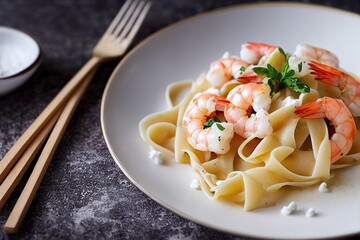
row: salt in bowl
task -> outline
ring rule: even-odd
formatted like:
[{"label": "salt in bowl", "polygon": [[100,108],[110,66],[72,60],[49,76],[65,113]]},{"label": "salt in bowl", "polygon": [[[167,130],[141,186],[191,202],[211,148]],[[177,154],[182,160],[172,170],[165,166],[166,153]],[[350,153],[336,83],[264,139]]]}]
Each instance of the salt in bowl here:
[{"label": "salt in bowl", "polygon": [[0,97],[14,90],[24,83],[33,74],[40,64],[41,58],[41,53],[39,44],[31,37],[25,33],[12,28],[0,26]]}]

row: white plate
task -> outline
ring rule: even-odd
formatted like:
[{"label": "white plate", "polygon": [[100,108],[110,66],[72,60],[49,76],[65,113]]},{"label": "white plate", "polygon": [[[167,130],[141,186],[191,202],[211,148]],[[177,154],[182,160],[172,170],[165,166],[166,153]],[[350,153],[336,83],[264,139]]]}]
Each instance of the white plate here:
[{"label": "white plate", "polygon": [[[211,61],[217,59],[227,50],[237,55],[241,44],[248,41],[263,42],[281,46],[287,51],[293,52],[297,43],[308,43],[331,50],[340,58],[341,66],[348,70],[359,73],[360,35],[360,16],[355,14],[329,8],[311,5],[282,3],[280,4],[259,4],[243,5],[219,10],[188,19],[166,29],[150,37],[128,54],[113,73],[104,93],[101,112],[101,119],[104,136],[112,156],[121,169],[134,184],[154,200],[181,216],[206,226],[234,234],[270,238],[323,238],[341,236],[360,232],[360,166],[342,171],[337,176],[330,193],[320,194],[315,188],[292,192],[275,206],[246,213],[240,206],[210,200],[200,191],[192,190],[188,185],[195,175],[189,165],[171,163],[159,166],[147,158],[149,149],[139,136],[138,122],[148,114],[166,109],[164,94],[167,85],[171,82],[195,78],[202,72],[207,70]],[[301,210],[297,214],[285,217],[280,214],[281,206],[295,200]],[[310,207],[315,207],[319,215],[313,218],[305,218],[305,211]]]}]

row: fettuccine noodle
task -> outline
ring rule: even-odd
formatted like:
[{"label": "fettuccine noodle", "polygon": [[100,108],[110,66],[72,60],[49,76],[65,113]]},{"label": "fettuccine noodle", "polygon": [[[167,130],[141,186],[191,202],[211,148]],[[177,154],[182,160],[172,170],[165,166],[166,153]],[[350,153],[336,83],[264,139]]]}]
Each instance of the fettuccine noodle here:
[{"label": "fettuccine noodle", "polygon": [[[317,56],[309,56],[309,52],[323,49],[308,49],[308,44],[296,52],[299,59],[294,75],[309,87],[301,92],[297,92],[289,87],[282,87],[271,93],[271,105],[264,111],[272,131],[261,136],[256,133],[244,137],[236,132],[232,132],[228,151],[217,153],[211,150],[207,151],[196,149],[188,140],[195,137],[184,128],[189,114],[189,105],[194,104],[194,99],[205,93],[213,94],[223,98],[226,104],[225,109],[216,111],[217,122],[221,124],[218,131],[220,135],[227,124],[231,125],[226,119],[224,111],[228,110],[230,92],[239,86],[249,84],[239,81],[242,75],[250,72],[252,77],[250,81],[258,85],[271,85],[270,81],[286,81],[284,66],[286,62],[291,66],[292,58],[285,54],[280,47],[267,48],[268,52],[262,52],[257,60],[247,58],[249,49],[244,50],[239,58],[226,55],[222,59],[243,61],[244,69],[240,64],[227,80],[223,79],[215,84],[213,76],[203,73],[194,81],[179,82],[169,85],[166,92],[166,99],[170,108],[162,112],[150,114],[141,121],[139,126],[141,137],[153,149],[162,152],[162,158],[169,161],[174,160],[179,163],[189,164],[198,175],[202,191],[211,199],[221,199],[241,204],[247,211],[272,204],[280,189],[286,186],[305,187],[325,181],[331,177],[333,169],[342,168],[352,166],[360,162],[360,119],[359,115],[354,114],[355,134],[352,140],[345,144],[352,144],[346,154],[341,153],[337,160],[333,155],[334,149],[331,138],[334,133],[329,127],[329,122],[323,120],[330,117],[314,118],[299,117],[300,106],[318,101],[322,98],[340,99],[344,97],[340,90],[316,79],[317,75],[310,71],[315,67],[309,67],[310,62],[317,61],[336,68],[338,63],[334,60],[329,60],[330,52],[320,53],[321,57],[328,54],[323,60]],[[269,65],[275,68],[279,72],[283,71],[283,75],[274,80],[267,72],[262,77],[258,70],[256,76],[254,67],[263,67],[259,70],[269,69]],[[185,95],[179,102],[178,100],[185,91]],[[249,114],[255,114],[251,108]],[[215,117],[209,114],[209,118]],[[244,127],[241,131],[247,131]],[[254,50],[258,55],[259,51]]]}]

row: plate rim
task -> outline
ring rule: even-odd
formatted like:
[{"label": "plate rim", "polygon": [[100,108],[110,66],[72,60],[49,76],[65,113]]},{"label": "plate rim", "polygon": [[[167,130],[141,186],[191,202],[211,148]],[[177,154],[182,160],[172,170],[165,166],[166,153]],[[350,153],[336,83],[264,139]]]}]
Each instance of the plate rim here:
[{"label": "plate rim", "polygon": [[[231,234],[235,236],[256,238],[260,237],[259,235],[247,233],[241,233],[225,229],[220,226],[201,221],[171,206],[145,188],[134,179],[131,173],[127,171],[116,154],[110,143],[105,124],[105,117],[104,115],[106,100],[111,83],[115,80],[115,77],[119,70],[127,61],[132,55],[153,39],[165,32],[192,21],[195,19],[236,9],[259,7],[284,6],[289,6],[293,7],[298,6],[305,8],[311,8],[309,9],[317,8],[329,11],[335,11],[360,18],[360,14],[331,6],[328,6],[315,3],[293,2],[251,2],[249,3],[243,3],[221,7],[201,12],[177,21],[166,26],[152,33],[143,39],[126,54],[116,66],[112,72],[107,82],[102,95],[101,102],[100,116],[101,128],[104,139],[111,156],[122,172],[140,191],[144,193],[150,198],[170,211],[187,220],[198,224],[227,234]],[[349,237],[358,235],[360,231],[354,233],[333,235],[332,237],[327,236],[315,238],[310,239],[325,239],[343,237]],[[268,237],[260,236],[264,239],[272,239],[271,235]],[[279,239],[288,239],[286,236]]]}]

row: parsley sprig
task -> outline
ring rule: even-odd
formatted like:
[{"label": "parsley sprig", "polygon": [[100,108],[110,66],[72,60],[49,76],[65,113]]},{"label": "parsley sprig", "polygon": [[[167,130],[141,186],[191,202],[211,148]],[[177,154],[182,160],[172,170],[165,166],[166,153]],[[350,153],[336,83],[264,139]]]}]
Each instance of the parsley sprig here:
[{"label": "parsley sprig", "polygon": [[[265,67],[254,67],[253,70],[257,75],[262,76],[269,78],[268,80],[268,84],[271,90],[270,95],[273,95],[285,87],[287,87],[296,92],[305,93],[310,91],[310,87],[298,78],[294,76],[296,72],[290,68],[288,61],[288,57],[281,48],[280,52],[285,56],[286,60],[282,67],[281,71],[279,73],[270,63]],[[302,61],[297,66],[300,73],[302,69]]]},{"label": "parsley sprig", "polygon": [[217,127],[220,131],[222,131],[226,129],[220,124],[218,123],[220,122],[215,116],[214,118],[210,118],[206,123],[205,121],[204,128],[205,129],[211,127],[215,122]]}]

